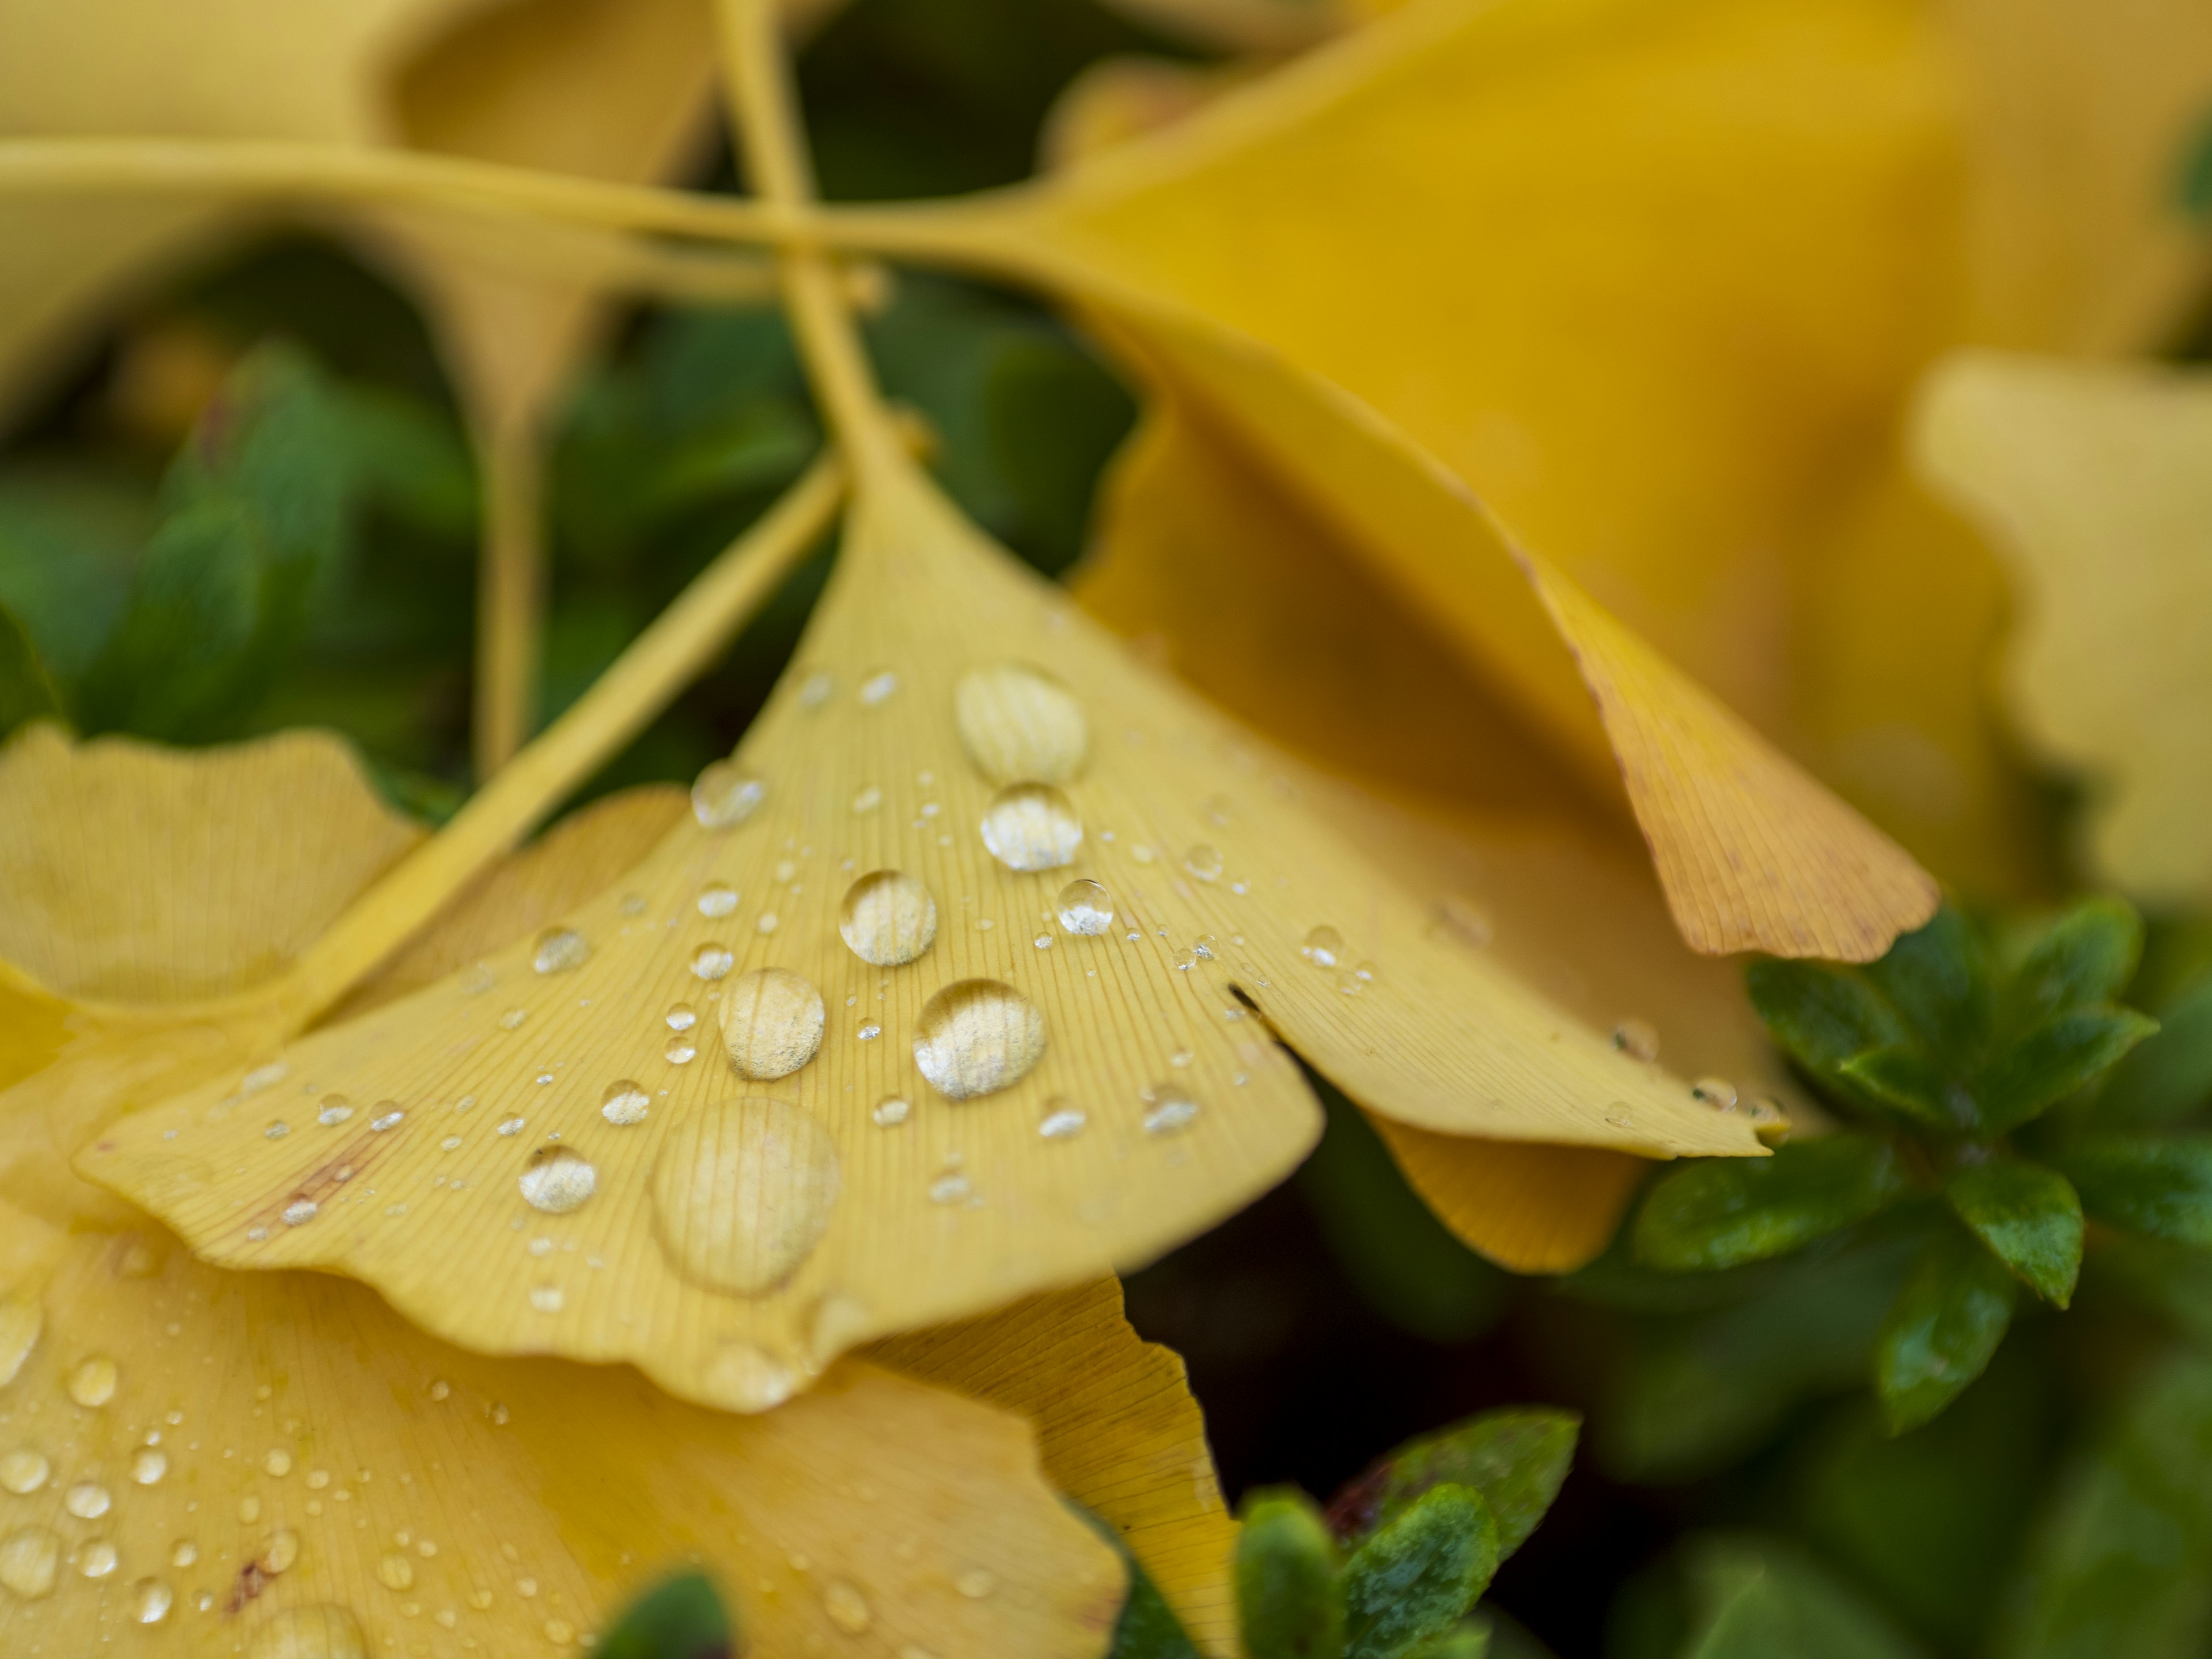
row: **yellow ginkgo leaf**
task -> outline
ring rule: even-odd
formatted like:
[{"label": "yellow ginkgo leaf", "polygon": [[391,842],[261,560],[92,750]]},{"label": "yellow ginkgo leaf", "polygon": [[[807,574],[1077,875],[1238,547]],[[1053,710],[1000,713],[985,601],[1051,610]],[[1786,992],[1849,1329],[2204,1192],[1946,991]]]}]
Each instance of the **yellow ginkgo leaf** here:
[{"label": "yellow ginkgo leaf", "polygon": [[2020,599],[2002,680],[2008,705],[2026,737],[2057,765],[2081,775],[2088,787],[2087,856],[2095,876],[2154,902],[2197,903],[2212,895],[2212,775],[2204,718],[2212,696],[2212,376],[2145,365],[2095,365],[1991,354],[1966,354],[1948,360],[1932,374],[1917,415],[1916,449],[1926,477],[2004,556]]},{"label": "yellow ginkgo leaf", "polygon": [[[293,951],[295,907],[322,913],[362,878],[348,847],[390,822],[335,744],[299,737],[185,758],[107,744],[59,752],[41,737],[36,809],[74,825],[98,817],[125,858],[168,857],[173,878],[221,893],[237,866],[256,870],[270,899],[204,939],[199,918],[147,906],[109,942],[149,1000],[76,1013],[46,1060],[15,1067],[0,1102],[0,1643],[15,1653],[108,1630],[156,1653],[345,1657],[412,1640],[426,1653],[560,1650],[583,1643],[656,1573],[696,1563],[715,1576],[763,1651],[795,1650],[868,1632],[896,1646],[1095,1655],[1118,1606],[1121,1572],[1038,1478],[1034,1443],[1018,1419],[866,1365],[849,1364],[787,1412],[745,1421],[673,1402],[626,1371],[550,1362],[487,1361],[424,1338],[362,1288],[312,1275],[226,1275],[196,1261],[161,1229],[70,1174],[63,1153],[78,1124],[106,1113],[88,1049],[128,1048],[161,1029],[164,1005],[205,978],[245,981]],[[634,804],[617,800],[575,820],[485,882],[456,915],[449,950],[495,934],[599,865],[609,845],[638,839]],[[1097,1413],[1072,1426],[1103,1446],[1121,1431]],[[73,888],[88,916],[109,915],[106,895]],[[329,831],[337,856],[321,866],[307,849]],[[293,855],[252,865],[290,830]],[[181,1064],[207,1069],[208,1043]]]},{"label": "yellow ginkgo leaf", "polygon": [[892,456],[860,498],[841,563],[783,686],[733,759],[701,775],[688,822],[614,890],[537,938],[413,996],[262,1057],[312,1091],[277,1107],[228,1079],[118,1123],[82,1155],[84,1171],[149,1206],[221,1264],[332,1267],[367,1279],[426,1329],[488,1350],[630,1359],[679,1395],[756,1410],[787,1397],[851,1344],[1148,1259],[1272,1185],[1311,1144],[1317,1115],[1253,1009],[1370,1108],[1431,1129],[1673,1153],[1756,1152],[1751,1133],[1438,929],[1431,908],[1316,819],[1263,749],[1185,694],[1134,667],[1113,640],[965,526],[919,474]]}]

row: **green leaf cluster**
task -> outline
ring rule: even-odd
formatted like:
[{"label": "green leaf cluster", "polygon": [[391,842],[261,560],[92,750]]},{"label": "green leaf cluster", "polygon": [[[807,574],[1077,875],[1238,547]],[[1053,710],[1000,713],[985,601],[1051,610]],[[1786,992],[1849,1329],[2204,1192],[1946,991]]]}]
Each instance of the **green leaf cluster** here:
[{"label": "green leaf cluster", "polygon": [[1633,1255],[1644,1266],[1677,1273],[1732,1268],[1792,1252],[1902,1207],[1937,1216],[1885,1316],[1871,1355],[1876,1389],[1893,1432],[1929,1421],[1985,1369],[2013,1320],[2021,1286],[2057,1309],[2069,1306],[2081,1266],[2086,1218],[2192,1246],[2212,1244],[2212,1137],[2172,1132],[2167,1125],[2212,1089],[2212,981],[2174,1000],[2172,1034],[2150,1043],[2160,1024],[2122,1002],[2143,954],[2143,927],[2135,911],[2117,899],[2093,898],[2033,923],[1981,925],[1950,904],[1871,965],[1765,960],[1747,971],[1751,998],[1778,1043],[1849,1124],[1840,1133],[1784,1146],[1769,1160],[1699,1160],[1655,1182],[1632,1225]]}]

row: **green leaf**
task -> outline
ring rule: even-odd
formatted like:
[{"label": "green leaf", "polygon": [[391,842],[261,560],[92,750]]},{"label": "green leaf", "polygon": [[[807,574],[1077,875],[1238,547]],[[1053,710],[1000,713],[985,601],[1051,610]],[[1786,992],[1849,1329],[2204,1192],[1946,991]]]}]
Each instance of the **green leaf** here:
[{"label": "green leaf", "polygon": [[2081,1202],[2069,1182],[2057,1171],[2026,1161],[1997,1161],[1960,1169],[1946,1182],[1943,1195],[1962,1221],[2012,1273],[2045,1299],[2063,1308],[2069,1304],[2081,1264],[2083,1232]]},{"label": "green leaf", "polygon": [[710,1581],[698,1573],[686,1573],[671,1578],[631,1604],[593,1650],[593,1659],[728,1659],[737,1650],[732,1626]]},{"label": "green leaf", "polygon": [[1466,1620],[1413,1649],[1408,1659],[1485,1659],[1492,1650],[1492,1628],[1488,1623],[1479,1620]]},{"label": "green leaf", "polygon": [[1890,1002],[1856,969],[1817,962],[1792,959],[1764,959],[1753,962],[1746,969],[1747,987],[1756,1010],[1784,1050],[1816,1077],[1831,1078],[1844,1064],[1862,1053],[1903,1045],[1910,1040],[1910,1030]]},{"label": "green leaf", "polygon": [[2121,1227],[2196,1247],[2212,1247],[2212,1135],[2106,1135],[2078,1141],[2054,1160],[2070,1179],[2091,1216]]},{"label": "green leaf", "polygon": [[58,685],[71,689],[94,662],[123,611],[133,570],[155,520],[151,489],[133,474],[89,468],[42,457],[15,462],[0,473],[0,600],[23,626]]},{"label": "green leaf", "polygon": [[1067,1506],[1120,1555],[1128,1576],[1128,1591],[1115,1623],[1113,1644],[1108,1650],[1107,1659],[1204,1659],[1200,1651],[1141,1563],[1133,1556],[1118,1529],[1102,1517],[1072,1503]]},{"label": "green leaf", "polygon": [[1993,1013],[1992,977],[1987,946],[1978,929],[1956,907],[1946,902],[1923,927],[1899,937],[1883,957],[1862,969],[1869,981],[1886,997],[1926,1048],[1939,1054],[1964,1055],[1978,1051],[1988,1038]]},{"label": "green leaf", "polygon": [[58,716],[64,709],[59,692],[29,635],[10,610],[0,604],[0,738],[3,738],[19,726],[37,718]]},{"label": "green leaf", "polygon": [[2092,1081],[2159,1029],[2158,1023],[2130,1009],[2107,1007],[2075,1009],[2057,1014],[2006,1044],[1976,1083],[1984,1131],[1992,1133],[2004,1133],[2033,1118]]},{"label": "green leaf", "polygon": [[1319,1508],[1303,1492],[1284,1486],[1249,1493],[1240,1508],[1241,1528],[1235,1552],[1235,1577],[1243,1649],[1247,1659],[1343,1659],[1346,1614],[1335,1545]]},{"label": "green leaf", "polygon": [[1941,1135],[1956,1133],[1972,1127],[1976,1116],[1974,1100],[1950,1071],[1918,1049],[1900,1047],[1870,1051],[1854,1057],[1838,1068],[1835,1079],[1862,1102],[1889,1109],[1890,1116],[1909,1126]]},{"label": "green leaf", "polygon": [[1699,1615],[1681,1659],[1918,1659],[1918,1650],[1876,1611],[1802,1552],[1773,1540],[1710,1536],[1695,1541],[1685,1551],[1692,1594]]},{"label": "green leaf", "polygon": [[2198,127],[2185,147],[2177,173],[2177,198],[2184,213],[2200,220],[2212,219],[2212,119],[2207,119]]},{"label": "green leaf", "polygon": [[1875,1350],[1875,1378],[1886,1422],[1892,1433],[1901,1433],[1934,1418],[1987,1367],[2009,1323],[2015,1293],[2014,1279],[2004,1266],[1978,1243],[1948,1230],[1930,1243],[1886,1318]]},{"label": "green leaf", "polygon": [[1846,1133],[1786,1145],[1768,1158],[1694,1160],[1662,1176],[1651,1188],[1633,1224],[1632,1244],[1637,1259],[1647,1265],[1681,1271],[1723,1267],[1787,1252],[1875,1214],[1904,1194],[1907,1186],[1891,1145],[1870,1136]]},{"label": "green leaf", "polygon": [[2166,1358],[2129,1397],[2112,1428],[2066,1481],[2020,1577],[2016,1613],[1993,1650],[2014,1659],[2201,1659],[2212,1616],[2212,1364],[2196,1357]]},{"label": "green leaf", "polygon": [[2185,987],[2156,1009],[2160,1028],[2119,1060],[2087,1114],[2094,1123],[2114,1129],[2164,1125],[2197,1110],[2212,1100],[2212,975],[2207,975]]},{"label": "green leaf", "polygon": [[2144,936],[2142,921],[2132,907],[2115,896],[2089,898],[2064,912],[2034,937],[2008,980],[2003,998],[2005,1020],[2016,1030],[2030,1030],[2061,1012],[2112,1002],[2125,989],[2141,958]]},{"label": "green leaf", "polygon": [[1498,1559],[1497,1525],[1480,1492],[1449,1482],[1431,1488],[1371,1536],[1348,1560],[1343,1575],[1347,1659],[1398,1659],[1450,1629],[1468,1613],[1493,1577]]},{"label": "green leaf", "polygon": [[1511,1407],[1488,1412],[1403,1445],[1378,1462],[1340,1492],[1330,1506],[1328,1521],[1339,1538],[1355,1544],[1394,1522],[1433,1487],[1452,1483],[1475,1490],[1483,1496],[1495,1523],[1499,1561],[1508,1558],[1527,1540],[1554,1500],[1571,1466],[1581,1421],[1577,1413],[1544,1407]]}]

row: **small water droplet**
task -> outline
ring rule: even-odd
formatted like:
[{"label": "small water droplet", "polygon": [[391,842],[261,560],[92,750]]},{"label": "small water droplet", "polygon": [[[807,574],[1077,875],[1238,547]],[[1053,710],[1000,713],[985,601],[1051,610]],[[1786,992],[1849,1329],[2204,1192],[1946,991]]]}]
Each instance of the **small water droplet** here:
[{"label": "small water droplet", "polygon": [[1063,1139],[1070,1138],[1080,1132],[1087,1122],[1087,1115],[1082,1109],[1071,1106],[1062,1097],[1055,1097],[1047,1103],[1047,1113],[1039,1125],[1039,1134],[1046,1139]]},{"label": "small water droplet", "polygon": [[33,1449],[19,1448],[0,1455],[0,1487],[15,1495],[27,1495],[44,1488],[51,1474],[51,1466],[45,1455]]},{"label": "small water droplet", "polygon": [[1068,783],[1081,772],[1087,752],[1090,729],[1081,703],[1066,687],[1041,670],[1010,661],[971,670],[957,683],[954,696],[956,724],[964,749],[979,770],[994,784]]},{"label": "small water droplet", "polygon": [[910,1103],[902,1097],[894,1095],[886,1097],[873,1108],[871,1115],[875,1123],[884,1127],[893,1127],[906,1122],[910,1112]]},{"label": "small water droplet", "polygon": [[[404,1113],[398,1109],[383,1112],[371,1121],[370,1127],[373,1132],[384,1133],[394,1128],[404,1120]],[[380,1107],[392,1107],[393,1103],[388,1101],[379,1103]]]},{"label": "small water droplet", "polygon": [[548,1213],[564,1214],[575,1211],[592,1197],[596,1189],[597,1170],[583,1156],[567,1146],[553,1145],[537,1148],[531,1155],[518,1180],[522,1197],[534,1208]]},{"label": "small water droplet", "polygon": [[151,1486],[160,1482],[167,1470],[167,1455],[157,1448],[143,1448],[134,1455],[131,1465],[131,1480],[141,1486]]},{"label": "small water droplet", "polygon": [[1048,933],[1040,933],[1035,936],[1033,942],[1034,947],[1041,951],[1051,949],[1054,942],[1052,935]]},{"label": "small water droplet", "polygon": [[636,893],[629,893],[623,896],[618,901],[618,910],[623,915],[633,917],[642,915],[647,908],[647,902],[643,896]]},{"label": "small water droplet", "polygon": [[665,1024],[672,1030],[680,1032],[690,1030],[696,1024],[697,1017],[696,1011],[690,1004],[679,1001],[671,1006],[665,1016]]},{"label": "small water droplet", "polygon": [[410,1589],[415,1581],[415,1571],[411,1561],[404,1553],[395,1551],[383,1554],[378,1564],[378,1578],[384,1585],[396,1591]]},{"label": "small water droplet", "polygon": [[856,1039],[862,1042],[872,1041],[881,1035],[881,1026],[878,1024],[872,1022],[860,1025],[856,1033]]},{"label": "small water droplet", "polygon": [[81,1519],[95,1519],[106,1514],[112,1506],[112,1496],[106,1488],[95,1481],[82,1481],[70,1487],[64,1496],[64,1507],[70,1515]]},{"label": "small water droplet", "polygon": [[497,1125],[495,1132],[502,1136],[511,1137],[519,1133],[526,1127],[526,1120],[520,1115],[508,1117]]},{"label": "small water droplet", "polygon": [[93,1356],[83,1360],[71,1370],[66,1384],[69,1395],[77,1405],[92,1409],[106,1406],[112,1398],[119,1383],[119,1371],[115,1361],[104,1356]]},{"label": "small water droplet", "polygon": [[1018,784],[1001,790],[986,809],[979,829],[986,847],[1000,862],[1016,872],[1030,872],[1065,866],[1073,860],[1083,841],[1083,826],[1073,805],[1063,792],[1048,783]]},{"label": "small water droplet", "polygon": [[140,1580],[132,1587],[131,1602],[133,1620],[143,1626],[158,1625],[167,1617],[173,1605],[173,1594],[169,1585],[159,1579],[149,1577]]},{"label": "small water droplet", "polygon": [[665,1043],[663,1050],[665,1058],[672,1064],[683,1065],[690,1063],[696,1055],[696,1046],[688,1036],[672,1033]]},{"label": "small water droplet", "polygon": [[1094,879],[1077,878],[1063,888],[1057,899],[1057,911],[1060,926],[1071,935],[1099,937],[1109,930],[1115,920],[1115,906],[1106,887]]},{"label": "small water droplet", "polygon": [[883,798],[880,787],[871,785],[857,790],[851,800],[851,811],[857,815],[864,815],[873,811],[880,805]]},{"label": "small water droplet", "polygon": [[927,886],[915,877],[893,870],[878,870],[862,876],[849,887],[840,906],[839,932],[848,947],[863,961],[879,966],[900,965],[915,961],[928,951],[936,936],[939,910]]},{"label": "small water droplet", "polygon": [[1184,867],[1193,877],[1201,881],[1210,883],[1218,879],[1224,866],[1223,856],[1217,848],[1210,844],[1200,843],[1193,846],[1185,853]]},{"label": "small water droplet", "polygon": [[289,1125],[281,1120],[270,1122],[264,1132],[265,1139],[275,1140],[283,1138],[289,1133]]},{"label": "small water droplet", "polygon": [[691,969],[695,975],[703,981],[719,981],[726,975],[734,965],[735,955],[727,946],[719,943],[710,942],[698,947],[692,959]]},{"label": "small water droplet", "polygon": [[696,902],[696,908],[702,915],[711,918],[725,917],[733,913],[738,907],[740,896],[737,889],[722,883],[714,883],[702,890]]},{"label": "small water droplet", "polygon": [[497,1023],[501,1029],[513,1030],[520,1028],[527,1019],[528,1011],[520,1006],[505,1010],[499,1018]]},{"label": "small water droplet", "polygon": [[318,1115],[318,1122],[327,1127],[333,1127],[347,1121],[353,1115],[354,1109],[349,1100],[341,1094],[331,1094],[323,1097]]},{"label": "small water droplet", "polygon": [[757,1080],[775,1079],[796,1072],[811,1061],[820,1046],[826,1013],[819,992],[808,980],[786,969],[771,968],[750,971],[732,982],[720,1006],[720,1024],[731,1063],[740,1076]]},{"label": "small water droplet", "polygon": [[1212,960],[1216,958],[1218,941],[1212,933],[1202,933],[1194,942],[1192,947],[1194,956],[1200,959]]},{"label": "small water droplet", "polygon": [[1627,1103],[1617,1101],[1610,1103],[1610,1107],[1606,1115],[1605,1121],[1613,1127],[1625,1130],[1634,1127],[1632,1114]]},{"label": "small water droplet", "polygon": [[1309,933],[1301,946],[1301,954],[1315,965],[1325,969],[1335,967],[1346,951],[1345,940],[1334,928],[1324,925],[1316,927]]},{"label": "small water droplet", "polygon": [[589,954],[589,947],[582,934],[567,927],[556,927],[543,933],[538,938],[532,960],[533,968],[540,975],[573,971],[580,967]]},{"label": "small water droplet", "polygon": [[702,1285],[749,1297],[763,1293],[785,1279],[813,1250],[828,1226],[842,1179],[834,1139],[812,1115],[791,1103],[761,1097],[720,1103],[681,1118],[661,1145],[652,1175],[655,1222],[663,1247],[686,1276]]},{"label": "small water droplet", "polygon": [[538,1312],[550,1314],[561,1311],[565,1303],[564,1291],[557,1285],[539,1285],[532,1288],[529,1293],[529,1300],[532,1308]]},{"label": "small water droplet", "polygon": [[280,1528],[272,1534],[257,1558],[264,1570],[272,1575],[282,1575],[298,1563],[302,1543],[296,1531],[288,1528]]},{"label": "small water droplet", "polygon": [[810,709],[820,708],[834,696],[836,686],[835,676],[825,671],[818,671],[808,674],[800,684],[798,698],[802,707]]},{"label": "small water droplet", "polygon": [[998,1583],[997,1575],[988,1570],[978,1567],[963,1571],[955,1579],[955,1587],[963,1597],[978,1600],[987,1598],[993,1594]]},{"label": "small water droplet", "polygon": [[860,684],[859,690],[859,700],[864,706],[872,707],[878,706],[896,692],[899,681],[896,673],[888,670],[877,670],[866,676]]},{"label": "small water droplet", "polygon": [[1035,1066],[1046,1047],[1046,1024],[1038,1009],[1013,988],[996,980],[969,979],[945,987],[929,999],[921,1010],[913,1048],[916,1063],[928,1081],[949,1099],[963,1100],[987,1095],[1012,1085]]},{"label": "small water droplet", "polygon": [[792,1368],[752,1343],[739,1340],[726,1343],[716,1353],[703,1381],[709,1402],[734,1412],[756,1413],[769,1410],[788,1400],[795,1390],[799,1381]]},{"label": "small water droplet", "polygon": [[963,1203],[971,1194],[971,1182],[963,1172],[955,1170],[944,1172],[933,1179],[927,1188],[927,1195],[931,1201],[942,1206],[951,1206]]},{"label": "small water droplet", "polygon": [[833,1580],[825,1587],[823,1598],[825,1611],[831,1622],[848,1633],[858,1635],[867,1631],[872,1623],[872,1614],[869,1604],[859,1589],[845,1580]]},{"label": "small water droplet", "polygon": [[1738,1092],[1734,1085],[1726,1079],[1710,1076],[1699,1079],[1692,1085],[1692,1097],[1705,1104],[1724,1110],[1735,1109],[1738,1102]]},{"label": "small water droplet", "polygon": [[35,1526],[21,1528],[0,1541],[0,1585],[22,1601],[40,1600],[52,1593],[61,1556],[61,1540],[48,1528]]},{"label": "small water droplet", "polygon": [[1613,1047],[1635,1060],[1647,1062],[1656,1060],[1660,1051],[1659,1034],[1652,1024],[1640,1018],[1630,1018],[1620,1021],[1612,1029],[1611,1040]]},{"label": "small water droplet", "polygon": [[1149,845],[1139,843],[1132,846],[1130,850],[1132,860],[1140,865],[1148,866],[1154,862],[1157,856],[1155,850]]},{"label": "small water droplet", "polygon": [[75,1564],[81,1576],[92,1580],[104,1579],[112,1575],[118,1564],[118,1552],[112,1543],[104,1540],[94,1540],[81,1547],[76,1557]]},{"label": "small water droplet", "polygon": [[603,1094],[601,1115],[609,1123],[623,1126],[634,1125],[645,1120],[648,1115],[650,1102],[648,1095],[635,1081],[621,1079],[608,1085]]},{"label": "small water droplet", "polygon": [[694,814],[700,825],[709,830],[726,830],[744,821],[757,811],[764,798],[764,784],[732,762],[725,758],[711,763],[698,774],[691,791]]},{"label": "small water droplet", "polygon": [[1149,1135],[1162,1136],[1180,1133],[1188,1127],[1199,1114],[1199,1105],[1190,1096],[1174,1085],[1162,1085],[1153,1090],[1153,1103],[1142,1118],[1144,1129]]}]

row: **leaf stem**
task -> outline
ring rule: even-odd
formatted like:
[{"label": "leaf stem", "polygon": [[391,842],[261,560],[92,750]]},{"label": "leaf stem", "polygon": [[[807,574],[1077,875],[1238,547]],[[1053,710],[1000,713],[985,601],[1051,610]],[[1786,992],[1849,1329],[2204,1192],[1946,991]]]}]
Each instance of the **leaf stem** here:
[{"label": "leaf stem", "polygon": [[478,444],[484,485],[479,580],[472,732],[475,773],[480,783],[489,781],[507,765],[527,741],[537,714],[545,583],[539,435],[526,415],[507,412],[489,422]]}]

